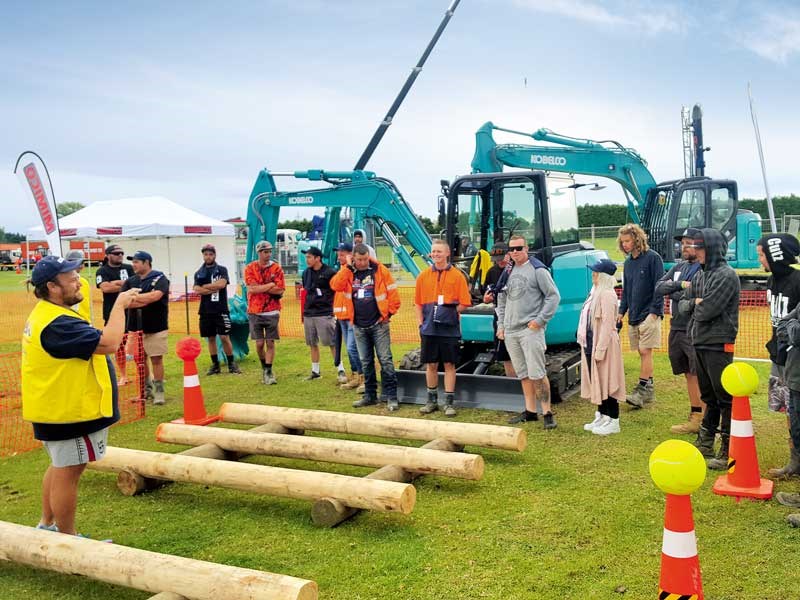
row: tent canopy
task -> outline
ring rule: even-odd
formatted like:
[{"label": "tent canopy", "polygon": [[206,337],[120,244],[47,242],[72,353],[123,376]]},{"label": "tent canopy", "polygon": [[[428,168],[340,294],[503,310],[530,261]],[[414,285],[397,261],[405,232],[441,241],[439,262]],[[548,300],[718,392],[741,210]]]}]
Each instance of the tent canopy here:
[{"label": "tent canopy", "polygon": [[[205,235],[234,236],[234,225],[208,217],[178,204],[164,197],[154,196],[97,202],[58,220],[62,239],[77,238],[94,238],[167,236],[172,237]],[[28,229],[31,236],[43,236],[43,228],[41,226]]]}]

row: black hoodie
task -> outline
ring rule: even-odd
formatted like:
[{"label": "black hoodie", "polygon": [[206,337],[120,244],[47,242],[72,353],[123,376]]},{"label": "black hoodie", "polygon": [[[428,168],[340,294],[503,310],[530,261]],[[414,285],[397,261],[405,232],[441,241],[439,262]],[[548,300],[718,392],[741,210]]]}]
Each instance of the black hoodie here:
[{"label": "black hoodie", "polygon": [[[714,229],[707,228],[702,230],[706,258],[705,263],[694,278],[692,287],[686,290],[685,299],[680,301],[680,310],[689,315],[688,332],[694,346],[722,350],[724,345],[735,343],[738,330],[738,322],[740,287],[738,276],[725,259],[727,244],[720,232]],[[696,298],[702,298],[702,302],[697,305]]]},{"label": "black hoodie", "polygon": [[788,234],[769,234],[759,239],[758,244],[766,257],[769,268],[771,274],[767,281],[767,301],[769,306],[772,329],[772,336],[766,345],[771,361],[777,362],[776,328],[781,319],[786,317],[800,303],[800,272],[791,266],[797,262],[797,256],[800,250],[797,238]]}]

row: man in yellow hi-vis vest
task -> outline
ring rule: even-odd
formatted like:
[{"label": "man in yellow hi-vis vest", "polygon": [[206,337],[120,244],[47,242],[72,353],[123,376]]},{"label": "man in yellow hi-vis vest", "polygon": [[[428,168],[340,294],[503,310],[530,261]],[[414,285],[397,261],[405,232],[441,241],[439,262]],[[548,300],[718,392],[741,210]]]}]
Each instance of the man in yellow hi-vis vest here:
[{"label": "man in yellow hi-vis vest", "polygon": [[42,441],[52,461],[43,479],[42,502],[42,517],[38,527],[74,535],[79,480],[88,462],[101,459],[105,452],[108,428],[120,418],[115,373],[108,354],[113,354],[121,342],[124,330],[124,310],[139,293],[138,288],[119,294],[106,326],[101,332],[70,307],[81,302],[81,279],[77,272],[80,262],[47,255],[32,270],[30,282],[39,301],[27,319],[22,340],[22,394],[23,418],[33,423],[34,437]]}]

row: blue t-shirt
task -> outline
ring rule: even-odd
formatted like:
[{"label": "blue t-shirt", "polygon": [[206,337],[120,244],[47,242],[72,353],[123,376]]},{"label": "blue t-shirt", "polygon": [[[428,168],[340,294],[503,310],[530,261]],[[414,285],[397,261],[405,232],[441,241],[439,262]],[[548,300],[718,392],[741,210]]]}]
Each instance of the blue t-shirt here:
[{"label": "blue t-shirt", "polygon": [[[79,318],[67,316],[59,316],[42,331],[40,338],[43,349],[55,359],[63,359],[78,358],[82,360],[89,360],[98,346],[102,332]],[[67,424],[33,423],[34,437],[42,441],[53,441],[71,439],[90,434],[110,426],[120,420],[117,383],[114,369],[110,356],[105,356],[110,375],[113,394],[113,415],[89,421]]]}]

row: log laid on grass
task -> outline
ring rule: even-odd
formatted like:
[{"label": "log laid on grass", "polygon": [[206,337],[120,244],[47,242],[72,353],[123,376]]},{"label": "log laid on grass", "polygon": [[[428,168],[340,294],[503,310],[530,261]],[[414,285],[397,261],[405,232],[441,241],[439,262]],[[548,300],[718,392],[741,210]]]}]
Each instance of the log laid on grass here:
[{"label": "log laid on grass", "polygon": [[[357,514],[361,509],[350,507],[337,500],[330,498],[323,498],[315,502],[312,506],[312,519],[315,525],[322,527],[334,527]],[[366,478],[409,483],[423,474],[417,472],[411,472],[395,465],[387,465],[366,476]],[[425,444],[422,448],[432,450],[451,452],[459,452],[464,448],[448,440],[438,439]]]},{"label": "log laid on grass", "polygon": [[350,506],[378,511],[388,511],[409,514],[413,509],[416,498],[416,490],[412,485],[382,481],[375,481],[356,477],[202,458],[112,447],[108,447],[104,458],[94,463],[98,470],[119,472],[126,470],[145,476],[178,481],[205,484],[270,495],[309,500],[314,500],[324,497],[333,497]]},{"label": "log laid on grass", "polygon": [[316,600],[318,596],[316,583],[294,577],[223,565],[132,548],[33,528],[0,521],[0,559],[30,566],[68,574],[78,574],[109,583],[159,594],[164,598],[163,591],[191,600]]},{"label": "log laid on grass", "polygon": [[[146,477],[131,471],[123,470],[118,472],[117,486],[121,493],[127,496],[133,496],[143,492],[155,490],[173,482],[171,480]],[[181,455],[220,460],[239,460],[247,456],[246,454],[224,450],[215,444],[205,444],[179,452]],[[297,435],[303,435],[302,430],[287,429],[280,425],[271,423],[258,426],[249,431],[256,432],[275,433]],[[117,473],[116,469],[105,469],[101,466],[99,467],[94,463],[89,463],[88,468],[92,470],[104,470]]]},{"label": "log laid on grass", "polygon": [[256,433],[240,430],[162,423],[157,427],[156,438],[163,442],[192,445],[214,444],[223,449],[256,454],[376,467],[395,465],[411,472],[477,480],[483,476],[484,460],[480,455],[448,452],[437,450],[346,440],[306,437],[267,433]]},{"label": "log laid on grass", "polygon": [[526,432],[519,428],[479,424],[405,418],[259,405],[235,403],[226,403],[221,406],[219,413],[223,422],[246,424],[276,423],[291,428],[429,441],[435,439],[447,439],[461,445],[471,445],[523,452],[526,445]]}]

